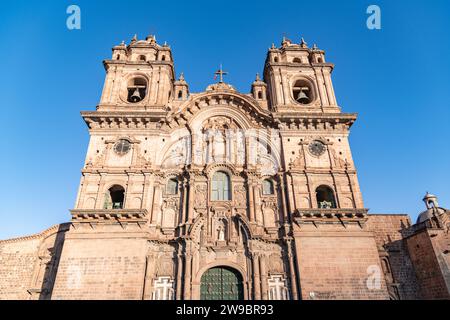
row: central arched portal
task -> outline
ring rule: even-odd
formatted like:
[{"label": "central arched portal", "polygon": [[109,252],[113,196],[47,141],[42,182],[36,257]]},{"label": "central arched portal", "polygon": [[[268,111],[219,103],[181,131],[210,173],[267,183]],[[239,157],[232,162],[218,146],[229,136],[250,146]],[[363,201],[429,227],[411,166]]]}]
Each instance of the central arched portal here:
[{"label": "central arched portal", "polygon": [[219,267],[214,267],[206,271],[201,278],[201,300],[244,300],[243,280],[241,274],[235,269],[228,267],[221,266]]}]

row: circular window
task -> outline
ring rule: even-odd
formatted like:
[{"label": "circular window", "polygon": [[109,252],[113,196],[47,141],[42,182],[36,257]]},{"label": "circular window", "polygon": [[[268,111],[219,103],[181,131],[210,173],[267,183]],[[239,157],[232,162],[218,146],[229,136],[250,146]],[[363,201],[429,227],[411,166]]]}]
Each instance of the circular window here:
[{"label": "circular window", "polygon": [[314,94],[313,90],[312,85],[310,82],[303,79],[302,79],[295,81],[292,87],[292,94],[295,101],[300,104],[305,105],[309,104],[314,101]]},{"label": "circular window", "polygon": [[131,148],[131,145],[129,141],[125,139],[121,139],[115,144],[114,149],[115,152],[120,155],[124,155],[124,154],[128,153]]},{"label": "circular window", "polygon": [[324,143],[320,141],[316,140],[312,142],[311,142],[308,147],[310,153],[316,156],[320,156],[324,154],[326,150],[326,147]]}]

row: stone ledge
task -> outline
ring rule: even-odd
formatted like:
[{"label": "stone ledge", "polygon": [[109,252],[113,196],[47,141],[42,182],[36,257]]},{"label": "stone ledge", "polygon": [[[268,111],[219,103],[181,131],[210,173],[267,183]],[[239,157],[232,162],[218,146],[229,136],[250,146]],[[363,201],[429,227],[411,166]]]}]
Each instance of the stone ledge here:
[{"label": "stone ledge", "polygon": [[120,222],[143,223],[149,222],[147,217],[148,213],[146,209],[118,209],[114,210],[108,209],[75,209],[70,211],[72,215],[71,223],[79,223],[104,222],[108,222],[115,221]]},{"label": "stone ledge", "polygon": [[337,208],[335,209],[297,209],[294,213],[294,221],[297,225],[307,223],[338,223],[342,224],[349,223],[355,223],[364,224],[368,219],[368,209]]}]

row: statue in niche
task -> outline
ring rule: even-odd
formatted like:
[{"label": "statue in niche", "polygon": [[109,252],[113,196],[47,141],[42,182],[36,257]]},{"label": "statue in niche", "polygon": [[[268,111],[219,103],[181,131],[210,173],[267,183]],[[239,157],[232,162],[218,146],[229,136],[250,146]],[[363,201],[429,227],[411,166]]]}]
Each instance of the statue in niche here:
[{"label": "statue in niche", "polygon": [[225,241],[225,235],[223,226],[219,226],[218,229],[218,241]]},{"label": "statue in niche", "polygon": [[204,225],[201,226],[200,235],[200,243],[202,246],[205,242],[206,236],[206,231]]},{"label": "statue in niche", "polygon": [[223,220],[219,220],[218,223],[217,230],[216,228],[217,234],[217,240],[220,241],[226,241],[226,226],[224,221]]}]

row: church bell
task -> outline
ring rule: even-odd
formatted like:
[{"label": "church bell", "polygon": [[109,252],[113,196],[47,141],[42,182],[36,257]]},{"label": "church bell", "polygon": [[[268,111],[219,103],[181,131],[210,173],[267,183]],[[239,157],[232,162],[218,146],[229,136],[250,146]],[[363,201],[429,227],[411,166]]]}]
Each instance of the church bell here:
[{"label": "church bell", "polygon": [[299,93],[296,99],[299,103],[306,104],[308,104],[310,102],[309,98],[302,89]]},{"label": "church bell", "polygon": [[132,95],[130,99],[131,99],[132,102],[138,102],[142,100],[140,93],[138,88],[136,88]]}]

